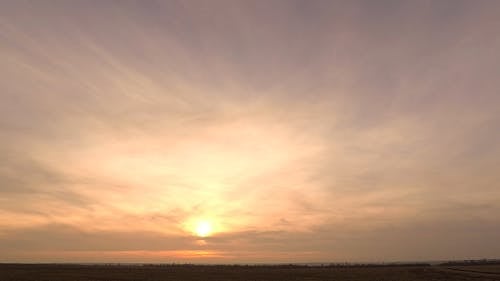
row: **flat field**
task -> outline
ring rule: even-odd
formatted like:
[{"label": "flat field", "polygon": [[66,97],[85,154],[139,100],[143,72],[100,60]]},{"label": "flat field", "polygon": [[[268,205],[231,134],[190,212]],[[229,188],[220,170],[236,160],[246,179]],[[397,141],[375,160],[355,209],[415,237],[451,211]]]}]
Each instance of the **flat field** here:
[{"label": "flat field", "polygon": [[500,265],[472,265],[468,266],[452,266],[449,268],[456,269],[470,271],[475,271],[479,272],[492,273],[500,274]]},{"label": "flat field", "polygon": [[390,266],[378,267],[374,266],[358,267],[312,267],[290,266],[219,266],[183,265],[79,265],[43,264],[0,264],[0,281],[171,281],[203,281],[226,281],[281,281],[317,281],[321,280],[338,281],[411,281],[423,280],[428,281],[437,280],[448,281],[459,280],[463,281],[472,280],[500,280],[500,273],[495,273],[499,270],[499,265],[487,266],[476,266],[470,268],[462,266],[456,268],[435,266]]}]

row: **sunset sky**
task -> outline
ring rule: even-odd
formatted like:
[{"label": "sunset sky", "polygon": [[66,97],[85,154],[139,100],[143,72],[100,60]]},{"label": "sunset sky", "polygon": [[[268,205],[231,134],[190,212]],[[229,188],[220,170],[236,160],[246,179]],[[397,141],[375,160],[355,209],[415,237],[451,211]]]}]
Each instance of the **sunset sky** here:
[{"label": "sunset sky", "polygon": [[0,262],[182,262],[207,263],[389,261],[484,258],[500,258],[500,1],[337,1],[293,0],[203,1],[28,1],[6,0],[0,2]]}]

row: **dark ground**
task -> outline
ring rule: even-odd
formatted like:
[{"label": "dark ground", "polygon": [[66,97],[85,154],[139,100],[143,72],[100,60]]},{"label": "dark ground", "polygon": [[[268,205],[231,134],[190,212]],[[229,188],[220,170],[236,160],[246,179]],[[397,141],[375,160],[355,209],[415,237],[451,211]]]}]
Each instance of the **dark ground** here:
[{"label": "dark ground", "polygon": [[316,280],[347,281],[382,281],[445,280],[449,281],[460,280],[500,280],[500,265],[489,265],[469,267],[465,266],[383,266],[347,267],[314,267],[292,266],[219,266],[183,265],[94,265],[29,264],[0,264],[0,281],[133,281],[157,281],[168,280],[183,281],[200,280],[264,281],[270,280],[277,281],[281,280],[312,281]]}]

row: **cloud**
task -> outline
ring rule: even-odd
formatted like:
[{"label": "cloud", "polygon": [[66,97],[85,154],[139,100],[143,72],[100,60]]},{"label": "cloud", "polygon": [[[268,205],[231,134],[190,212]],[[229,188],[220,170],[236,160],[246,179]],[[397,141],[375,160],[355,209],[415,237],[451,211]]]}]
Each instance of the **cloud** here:
[{"label": "cloud", "polygon": [[[4,63],[0,69],[0,235],[7,238],[0,248],[21,259],[30,259],[29,249],[22,246],[23,240],[38,250],[40,260],[46,260],[55,251],[64,252],[73,259],[99,260],[99,250],[105,258],[155,259],[177,257],[188,260],[199,252],[203,259],[262,260],[403,259],[479,256],[491,256],[491,240],[478,238],[481,232],[487,238],[499,232],[494,226],[499,208],[498,171],[500,154],[497,106],[500,101],[496,79],[500,72],[497,60],[498,4],[490,2],[350,3],[314,1],[252,2],[216,1],[209,4],[172,1],[165,3],[149,1],[140,4],[87,2],[49,4],[29,2],[2,3],[0,11],[0,57]],[[216,234],[200,246],[193,242],[192,225],[200,219],[211,220]],[[403,245],[410,238],[426,237],[414,246]],[[449,241],[475,246],[452,249]],[[65,242],[57,245],[49,237]]]}]

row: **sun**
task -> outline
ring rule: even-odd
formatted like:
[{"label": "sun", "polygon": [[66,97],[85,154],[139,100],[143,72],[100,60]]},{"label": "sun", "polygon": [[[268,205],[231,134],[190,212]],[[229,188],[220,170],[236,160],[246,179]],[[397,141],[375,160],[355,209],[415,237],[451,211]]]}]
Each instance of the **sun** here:
[{"label": "sun", "polygon": [[206,237],[211,235],[212,233],[212,226],[210,222],[206,221],[200,221],[196,226],[195,232],[197,236],[202,237]]}]

